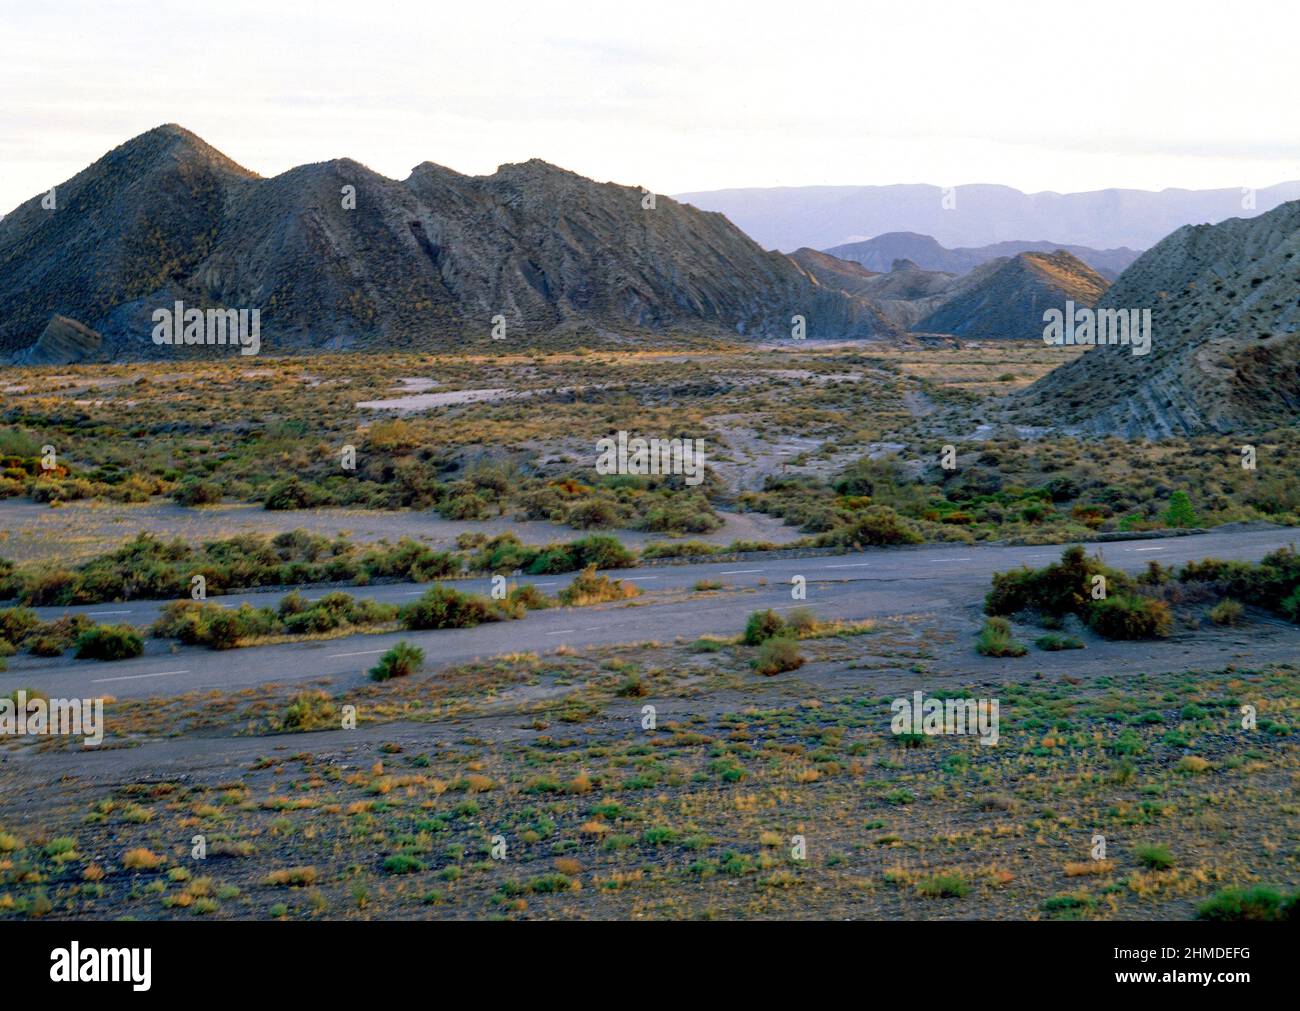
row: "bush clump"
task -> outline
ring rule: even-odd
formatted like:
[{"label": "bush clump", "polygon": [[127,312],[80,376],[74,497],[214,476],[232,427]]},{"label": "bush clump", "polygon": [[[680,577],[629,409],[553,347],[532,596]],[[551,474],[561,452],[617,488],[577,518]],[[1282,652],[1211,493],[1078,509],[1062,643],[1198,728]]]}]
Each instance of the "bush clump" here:
[{"label": "bush clump", "polygon": [[370,669],[369,674],[372,681],[385,681],[395,677],[407,676],[419,672],[422,667],[425,657],[423,650],[405,641],[400,641],[394,647],[383,654],[376,666]]},{"label": "bush clump", "polygon": [[1172,616],[1169,605],[1164,601],[1118,593],[1104,599],[1090,602],[1086,616],[1089,625],[1100,634],[1111,639],[1130,640],[1168,637],[1172,630]]},{"label": "bush clump", "polygon": [[782,634],[786,629],[784,621],[771,608],[766,610],[752,612],[747,621],[741,641],[746,645],[757,646],[772,638]]},{"label": "bush clump", "polygon": [[138,657],[143,653],[144,644],[142,636],[133,628],[127,625],[97,625],[82,632],[76,642],[76,658],[81,659],[94,659],[104,661],[113,661]]},{"label": "bush clump", "polygon": [[976,649],[982,655],[994,657],[1018,657],[1026,655],[1028,651],[1023,644],[1014,639],[1010,623],[1006,618],[994,616],[987,619],[977,638]]},{"label": "bush clump", "polygon": [[754,664],[755,671],[759,674],[769,676],[798,669],[805,663],[805,658],[799,653],[797,640],[786,636],[778,636],[765,640],[759,648]]}]

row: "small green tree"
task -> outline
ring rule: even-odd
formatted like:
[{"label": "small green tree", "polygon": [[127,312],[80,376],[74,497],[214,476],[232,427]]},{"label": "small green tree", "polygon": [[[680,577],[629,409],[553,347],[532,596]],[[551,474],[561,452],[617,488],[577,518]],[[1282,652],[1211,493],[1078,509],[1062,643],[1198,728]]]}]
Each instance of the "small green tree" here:
[{"label": "small green tree", "polygon": [[1180,490],[1173,493],[1169,506],[1164,515],[1165,526],[1182,528],[1193,527],[1198,524],[1198,519],[1189,497],[1186,492]]}]

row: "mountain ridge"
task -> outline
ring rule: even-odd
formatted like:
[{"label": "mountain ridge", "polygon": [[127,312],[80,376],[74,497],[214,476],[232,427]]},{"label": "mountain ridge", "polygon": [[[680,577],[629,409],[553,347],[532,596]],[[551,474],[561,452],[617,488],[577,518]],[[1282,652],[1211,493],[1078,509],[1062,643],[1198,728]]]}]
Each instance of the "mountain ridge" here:
[{"label": "mountain ridge", "polygon": [[[261,307],[262,348],[277,351],[397,346],[489,333],[497,316],[505,319],[508,333],[541,334],[576,326],[719,333],[750,338],[789,338],[792,316],[803,315],[809,338],[896,339],[901,333],[868,301],[825,286],[783,253],[762,249],[721,214],[696,210],[664,196],[644,208],[642,189],[593,181],[538,159],[502,165],[493,175],[468,176],[426,160],[402,180],[390,179],[349,158],[315,162],[266,178],[245,169],[185,129],[168,123],[122,144],[55,189],[58,206],[46,211],[37,195],[0,221],[0,352],[16,353],[36,342],[54,316],[65,316],[102,335],[104,358],[158,355],[150,340],[152,311],[179,301],[195,306]],[[351,186],[356,206],[344,206]]]}]

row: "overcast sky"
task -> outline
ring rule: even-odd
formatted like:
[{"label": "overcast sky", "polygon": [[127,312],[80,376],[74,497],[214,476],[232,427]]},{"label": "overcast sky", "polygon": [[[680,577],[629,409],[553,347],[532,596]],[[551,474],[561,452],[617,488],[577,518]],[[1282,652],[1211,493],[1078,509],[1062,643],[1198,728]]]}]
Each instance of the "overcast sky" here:
[{"label": "overcast sky", "polygon": [[0,211],[61,182],[119,143],[162,122],[179,122],[251,170],[270,176],[302,163],[349,155],[396,179],[425,159],[474,175],[535,156],[595,178],[639,185],[664,193],[738,186],[998,182],[1028,191],[1265,185],[1300,177],[1300,61],[1296,55],[1300,11],[1294,1],[1053,3],[805,0],[547,2],[542,0],[303,2],[298,11],[277,2],[143,3],[0,0]]}]

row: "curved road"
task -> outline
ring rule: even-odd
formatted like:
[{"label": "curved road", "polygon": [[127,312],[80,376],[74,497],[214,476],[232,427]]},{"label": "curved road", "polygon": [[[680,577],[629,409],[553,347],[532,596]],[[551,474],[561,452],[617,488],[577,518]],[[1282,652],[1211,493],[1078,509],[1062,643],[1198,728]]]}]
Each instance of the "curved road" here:
[{"label": "curved road", "polygon": [[[615,604],[531,612],[523,619],[466,629],[372,634],[218,652],[188,646],[173,652],[171,641],[149,640],[142,658],[114,663],[14,656],[0,679],[0,693],[29,685],[57,697],[145,697],[208,689],[234,689],[272,682],[287,683],[330,677],[335,681],[362,680],[379,655],[403,638],[423,648],[430,667],[525,650],[542,653],[563,644],[574,647],[738,633],[751,610],[810,606],[819,617],[855,620],[921,611],[961,610],[982,599],[993,573],[1025,564],[1039,567],[1059,558],[1064,546],[934,545],[907,549],[877,549],[848,555],[701,563],[612,571],[608,575],[634,582],[650,595]],[[1285,528],[1226,532],[1084,545],[1091,554],[1100,550],[1107,565],[1136,572],[1154,559],[1165,565],[1208,557],[1253,561],[1300,538],[1295,530]],[[155,618],[161,602],[141,602],[37,609],[45,618],[73,612],[86,613],[103,622],[146,625]],[[393,602],[412,601],[429,587],[410,583],[346,589],[355,595]],[[224,606],[275,604],[284,591],[212,597]],[[544,576],[516,582],[531,582],[553,594],[568,582],[569,576]],[[725,593],[691,594],[694,584],[703,579],[723,581]],[[807,600],[791,600],[792,578],[799,575],[807,580]],[[480,579],[456,581],[456,587],[487,593],[491,582]]]}]

